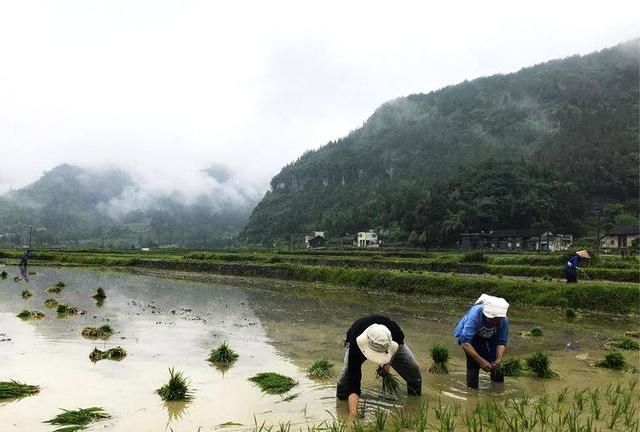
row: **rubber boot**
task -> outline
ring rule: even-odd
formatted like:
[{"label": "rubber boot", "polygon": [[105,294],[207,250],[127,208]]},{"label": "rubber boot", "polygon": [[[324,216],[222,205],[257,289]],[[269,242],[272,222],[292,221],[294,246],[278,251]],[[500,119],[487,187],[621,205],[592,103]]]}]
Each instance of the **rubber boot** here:
[{"label": "rubber boot", "polygon": [[479,369],[469,368],[467,368],[467,387],[477,389],[479,386]]}]

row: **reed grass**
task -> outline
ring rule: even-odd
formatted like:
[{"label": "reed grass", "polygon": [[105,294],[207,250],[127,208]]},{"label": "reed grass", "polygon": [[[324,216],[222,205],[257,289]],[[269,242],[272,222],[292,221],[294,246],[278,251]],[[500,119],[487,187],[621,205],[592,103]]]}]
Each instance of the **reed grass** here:
[{"label": "reed grass", "polygon": [[127,352],[121,347],[120,346],[113,348],[111,348],[105,351],[102,351],[96,348],[90,353],[89,357],[92,362],[96,362],[104,359],[111,360],[119,361],[123,359],[127,356]]},{"label": "reed grass", "polygon": [[168,382],[160,388],[155,391],[164,401],[188,401],[193,399],[193,393],[189,387],[189,383],[188,381],[181,372],[175,372],[174,368],[169,368],[170,377]]},{"label": "reed grass", "polygon": [[606,354],[604,359],[595,363],[596,366],[599,367],[611,369],[616,370],[622,370],[627,367],[627,363],[622,353],[618,352],[619,351],[616,351]]},{"label": "reed grass", "polygon": [[229,346],[225,340],[220,345],[211,351],[208,361],[214,364],[229,367],[240,357],[234,350],[232,350]]},{"label": "reed grass", "polygon": [[330,379],[335,377],[334,364],[327,359],[323,357],[314,361],[314,362],[311,366],[307,371],[307,375],[312,379],[321,380],[325,380]]},{"label": "reed grass", "polygon": [[64,427],[56,429],[54,432],[71,432],[85,430],[89,424],[110,418],[110,417],[101,407],[91,407],[89,408],[73,410],[61,410],[64,412],[51,419],[44,422],[50,424]]},{"label": "reed grass", "polygon": [[526,358],[526,362],[528,370],[532,372],[535,377],[542,379],[547,379],[559,377],[557,373],[551,369],[551,361],[548,353],[541,352],[537,352]]},{"label": "reed grass", "polygon": [[259,386],[262,391],[268,394],[275,394],[282,395],[290,390],[298,384],[296,381],[289,377],[273,372],[263,372],[255,375],[248,380]]},{"label": "reed grass", "polygon": [[58,304],[59,304],[56,300],[52,298],[49,298],[45,300],[44,305],[48,308],[57,308]]},{"label": "reed grass", "polygon": [[32,395],[38,393],[40,390],[39,386],[35,385],[29,385],[18,382],[14,380],[9,381],[4,381],[0,382],[0,400],[11,399],[16,399]]},{"label": "reed grass", "polygon": [[434,344],[430,349],[430,354],[433,361],[431,366],[428,371],[435,374],[447,374],[450,372],[448,370],[449,352],[448,348],[444,345],[440,344]]},{"label": "reed grass", "polygon": [[82,331],[82,336],[89,339],[108,339],[114,332],[113,328],[109,324],[105,324],[99,327],[85,327]]},{"label": "reed grass", "polygon": [[27,299],[33,296],[32,292],[28,290],[23,290],[21,293],[21,295],[23,299]]},{"label": "reed grass", "polygon": [[98,287],[96,293],[91,297],[95,299],[96,300],[103,300],[107,297],[105,292],[103,288],[102,287]]}]

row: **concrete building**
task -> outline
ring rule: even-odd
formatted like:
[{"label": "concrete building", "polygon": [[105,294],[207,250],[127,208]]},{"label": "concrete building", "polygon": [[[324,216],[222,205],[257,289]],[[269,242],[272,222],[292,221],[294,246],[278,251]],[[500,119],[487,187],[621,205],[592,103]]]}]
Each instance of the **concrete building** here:
[{"label": "concrete building", "polygon": [[358,232],[356,246],[366,248],[378,248],[380,245],[378,237],[374,230],[370,230],[367,232]]}]

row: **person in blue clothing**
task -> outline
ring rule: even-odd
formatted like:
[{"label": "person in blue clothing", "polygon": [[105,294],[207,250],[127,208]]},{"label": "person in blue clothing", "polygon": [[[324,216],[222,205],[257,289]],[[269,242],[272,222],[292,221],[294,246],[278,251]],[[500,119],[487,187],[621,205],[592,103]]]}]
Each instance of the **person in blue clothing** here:
[{"label": "person in blue clothing", "polygon": [[564,269],[564,273],[568,284],[569,283],[577,283],[577,271],[582,258],[589,259],[591,258],[586,250],[580,250],[575,253],[566,263]]},{"label": "person in blue clothing", "polygon": [[466,355],[467,363],[467,386],[471,388],[478,388],[480,369],[491,372],[491,381],[502,382],[503,376],[493,371],[493,367],[502,360],[505,352],[509,334],[509,322],[507,318],[507,312],[509,305],[503,298],[482,294],[475,303],[462,318],[457,325],[454,334]]}]

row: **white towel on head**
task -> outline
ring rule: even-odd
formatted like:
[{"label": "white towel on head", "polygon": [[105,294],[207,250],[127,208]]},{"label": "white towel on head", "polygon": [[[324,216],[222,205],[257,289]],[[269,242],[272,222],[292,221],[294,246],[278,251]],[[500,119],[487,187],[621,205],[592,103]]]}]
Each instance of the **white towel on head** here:
[{"label": "white towel on head", "polygon": [[500,317],[506,317],[509,303],[503,298],[492,296],[486,294],[482,294],[477,300],[475,304],[483,304],[483,314],[489,318]]}]

